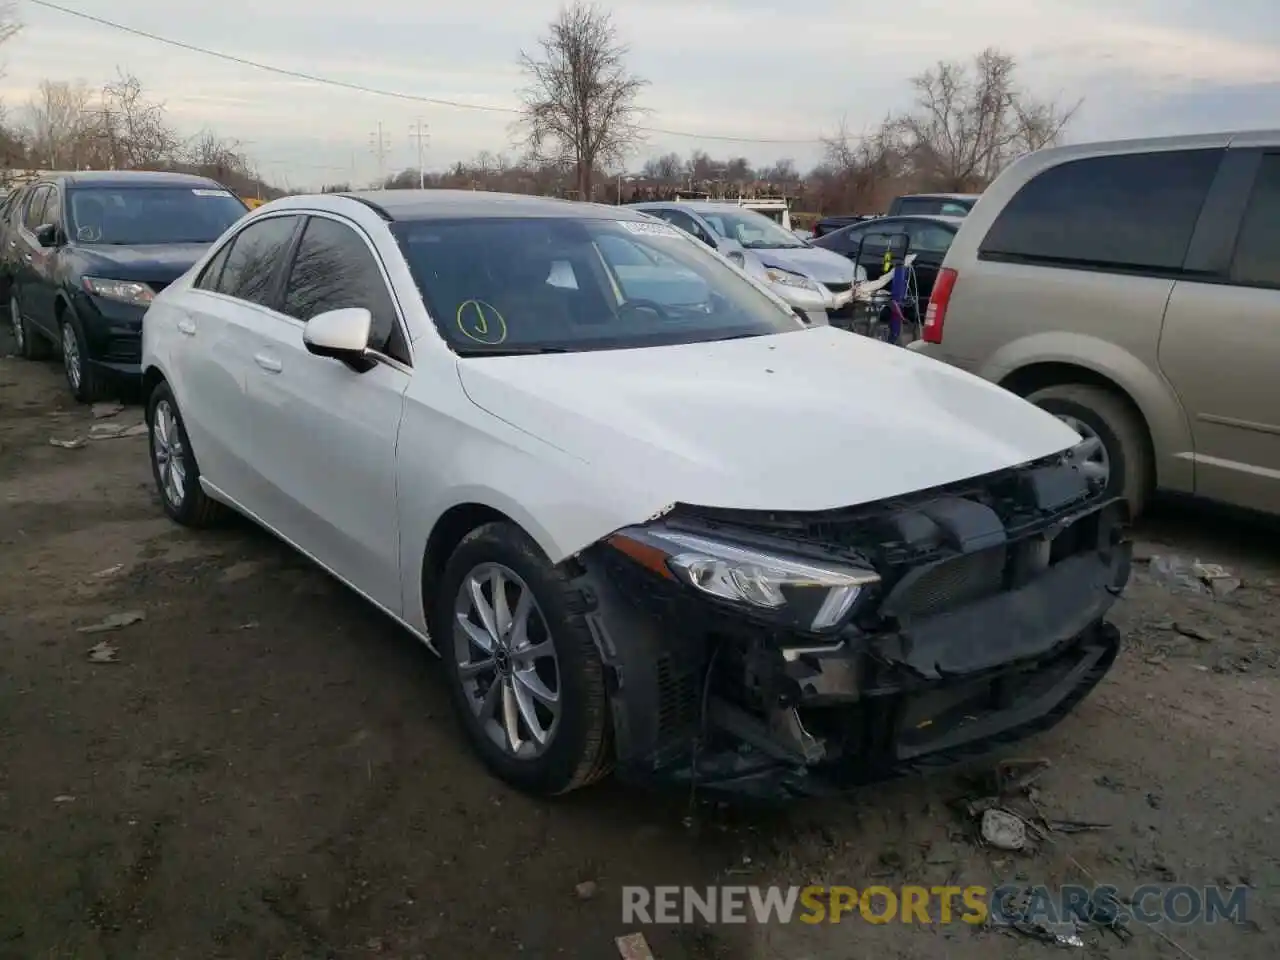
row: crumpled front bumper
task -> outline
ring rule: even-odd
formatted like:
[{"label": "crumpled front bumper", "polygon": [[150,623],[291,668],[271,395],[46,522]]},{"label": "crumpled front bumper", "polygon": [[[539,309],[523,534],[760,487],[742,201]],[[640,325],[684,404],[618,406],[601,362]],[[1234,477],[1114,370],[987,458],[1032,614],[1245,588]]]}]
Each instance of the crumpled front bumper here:
[{"label": "crumpled front bumper", "polygon": [[[593,583],[590,620],[604,655],[610,680],[618,771],[622,778],[673,783],[773,800],[832,792],[963,761],[1053,726],[1097,685],[1117,657],[1121,636],[1104,618],[1128,579],[1131,549],[1123,537],[1124,504],[1099,504],[1074,519],[1090,524],[1090,547],[1060,560],[1020,585],[940,612],[889,617],[892,628],[870,635],[853,627],[821,641],[708,611],[695,597],[670,592],[625,557],[603,547],[586,558]],[[911,584],[903,581],[880,604],[891,613]]]}]

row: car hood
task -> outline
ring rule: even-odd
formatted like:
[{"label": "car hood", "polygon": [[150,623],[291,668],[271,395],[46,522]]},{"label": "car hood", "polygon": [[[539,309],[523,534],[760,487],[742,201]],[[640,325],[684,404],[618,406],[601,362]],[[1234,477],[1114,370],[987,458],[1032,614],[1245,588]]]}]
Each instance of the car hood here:
[{"label": "car hood", "polygon": [[841,283],[851,284],[854,276],[854,264],[842,255],[817,247],[753,249],[749,252],[759,259],[764,265],[804,273],[825,284]]},{"label": "car hood", "polygon": [[827,327],[757,338],[653,348],[526,356],[466,358],[458,361],[460,380],[471,401],[489,413],[590,465],[594,487],[628,507],[616,526],[639,522],[677,502],[736,509],[819,510],[866,503],[992,472],[1061,451],[1080,441],[1075,432],[1051,415],[1000,388],[950,366],[867,338]]},{"label": "car hood", "polygon": [[112,279],[165,283],[175,280],[187,271],[210,248],[208,243],[177,244],[124,246],[106,245],[78,247],[78,252],[85,274]]}]

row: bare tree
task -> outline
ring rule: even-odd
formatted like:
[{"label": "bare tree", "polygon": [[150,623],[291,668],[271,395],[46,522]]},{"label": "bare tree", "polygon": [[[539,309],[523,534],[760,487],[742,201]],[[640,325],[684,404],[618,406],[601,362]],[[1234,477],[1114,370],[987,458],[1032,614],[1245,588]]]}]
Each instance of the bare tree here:
[{"label": "bare tree", "polygon": [[665,184],[677,183],[685,177],[685,168],[684,163],[678,154],[672,152],[647,160],[642,168],[642,173],[645,178]]},{"label": "bare tree", "polygon": [[92,149],[93,118],[88,109],[91,101],[90,90],[81,82],[52,81],[47,79],[41,81],[34,96],[29,101],[26,108],[26,127],[33,159],[53,169],[64,167],[76,168],[85,158],[86,148]]},{"label": "bare tree", "polygon": [[641,136],[636,121],[641,113],[635,101],[646,82],[628,72],[625,62],[627,48],[620,43],[610,14],[594,5],[576,0],[550,26],[548,34],[539,41],[540,51],[538,57],[522,52],[519,60],[529,82],[522,94],[522,117],[516,126],[535,161],[575,167],[578,196],[590,200],[596,167],[619,163]]},{"label": "bare tree", "polygon": [[182,143],[174,129],[168,124],[163,103],[148,99],[139,78],[119,69],[117,79],[103,87],[95,112],[97,119],[96,129],[106,165],[115,168],[132,169],[164,164],[172,159]]},{"label": "bare tree", "polygon": [[1079,108],[1080,102],[1069,108],[1035,98],[1016,85],[1016,60],[1010,55],[989,47],[968,63],[943,61],[911,81],[916,93],[916,107],[899,120],[913,172],[931,188],[964,191],[984,188],[1017,155],[1055,143]]}]

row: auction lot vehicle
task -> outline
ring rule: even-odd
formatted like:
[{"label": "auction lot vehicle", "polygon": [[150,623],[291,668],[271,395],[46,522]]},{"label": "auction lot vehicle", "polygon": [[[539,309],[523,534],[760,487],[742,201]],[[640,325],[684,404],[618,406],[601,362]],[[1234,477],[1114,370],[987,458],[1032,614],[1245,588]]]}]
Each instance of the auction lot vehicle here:
[{"label": "auction lot vehicle", "polygon": [[229,506],[274,532],[388,613],[441,655],[453,704],[474,747],[494,774],[529,792],[561,794],[608,773],[777,798],[837,788],[952,759],[1051,725],[1093,688],[1114,660],[1120,639],[1104,616],[1129,576],[1123,506],[1075,466],[1076,433],[1050,414],[965,372],[828,327],[807,327],[763,287],[673,227],[632,209],[466,191],[392,191],[283,198],[247,215],[190,272],[157,296],[144,321],[143,350],[153,473],[167,514],[182,524],[208,524]]},{"label": "auction lot vehicle", "polygon": [[966,217],[980,198],[980,194],[965,194],[944,193],[940,194],[922,194],[897,196],[891,203],[886,216],[931,216]]},{"label": "auction lot vehicle", "polygon": [[807,323],[818,325],[828,324],[832,314],[846,307],[851,299],[855,273],[853,265],[839,255],[813,246],[767,216],[733,202],[680,200],[672,202],[645,202],[629,206],[672,224],[709,247],[717,250],[748,273],[767,284]]},{"label": "auction lot vehicle", "polygon": [[60,348],[68,385],[76,399],[86,403],[101,399],[117,381],[139,377],[142,317],[155,294],[189,268],[218,236],[247,211],[243,203],[218,183],[202,177],[157,171],[55,173],[26,185],[5,205],[4,260],[7,272],[10,322],[20,356],[41,360]]},{"label": "auction lot vehicle", "polygon": [[1136,516],[1153,491],[1164,490],[1271,513],[1280,511],[1280,337],[1280,134],[1276,130],[1076,145],[1025,155],[998,178],[964,222],[942,265],[921,341],[911,347],[998,383],[1065,419],[1093,449],[1086,468],[1107,479],[1111,492],[1124,495]]}]

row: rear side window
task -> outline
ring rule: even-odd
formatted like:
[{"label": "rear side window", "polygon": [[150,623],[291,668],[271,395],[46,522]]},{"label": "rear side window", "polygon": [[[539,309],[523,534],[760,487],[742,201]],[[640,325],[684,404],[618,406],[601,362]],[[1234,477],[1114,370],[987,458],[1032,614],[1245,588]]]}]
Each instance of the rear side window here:
[{"label": "rear side window", "polygon": [[1242,284],[1280,288],[1280,154],[1268,154],[1263,157],[1237,241],[1231,272],[1231,281]]},{"label": "rear side window", "polygon": [[1224,152],[1220,148],[1107,156],[1068,162],[1046,170],[1027,183],[1002,210],[982,243],[979,256],[984,259],[1038,262],[1126,272],[1170,273],[1180,270],[1202,206]]},{"label": "rear side window", "polygon": [[252,224],[237,234],[232,243],[214,290],[232,297],[270,307],[276,270],[283,260],[298,219],[295,215],[265,219]]}]

